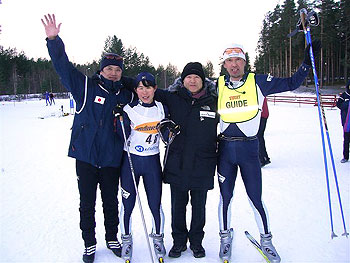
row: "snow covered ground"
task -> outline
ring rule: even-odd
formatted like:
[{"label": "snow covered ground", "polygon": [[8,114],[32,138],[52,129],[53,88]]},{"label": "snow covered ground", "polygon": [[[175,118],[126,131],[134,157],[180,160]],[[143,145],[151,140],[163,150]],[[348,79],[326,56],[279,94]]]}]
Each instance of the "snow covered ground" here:
[{"label": "snow covered ground", "polygon": [[[66,156],[67,152],[73,116],[58,117],[61,104],[65,111],[69,111],[69,100],[57,100],[54,106],[45,106],[45,100],[0,103],[0,262],[81,262],[83,244],[79,227],[79,197],[75,174],[74,160]],[[331,239],[330,221],[317,107],[305,105],[269,103],[270,114],[265,134],[267,149],[273,163],[263,168],[263,199],[268,208],[274,243],[281,257],[283,262],[350,262],[350,241],[341,235],[344,231],[332,171],[329,169],[334,226],[338,238]],[[248,230],[253,236],[258,237],[258,230],[240,176],[237,181],[233,204],[232,225],[235,231],[234,237],[232,262],[265,262],[245,237],[244,231]],[[342,134],[339,109],[325,109],[334,155],[347,229],[350,229],[350,162],[343,164],[339,162],[342,157]],[[165,262],[220,262],[218,255],[219,245],[217,209],[219,197],[218,184],[208,195],[206,233],[203,243],[207,254],[205,258],[195,259],[189,249],[178,259],[165,258]],[[135,206],[133,218],[134,252],[133,262],[151,262],[146,243],[138,207]],[[97,235],[97,245],[96,262],[124,262],[105,247],[103,219],[100,197],[96,205]],[[170,222],[170,196],[169,185],[164,185],[163,206],[166,220],[165,225],[165,244],[168,251],[172,244]],[[150,213],[147,206],[142,184],[139,186],[148,229],[151,229]],[[48,117],[43,119],[37,117]]]}]

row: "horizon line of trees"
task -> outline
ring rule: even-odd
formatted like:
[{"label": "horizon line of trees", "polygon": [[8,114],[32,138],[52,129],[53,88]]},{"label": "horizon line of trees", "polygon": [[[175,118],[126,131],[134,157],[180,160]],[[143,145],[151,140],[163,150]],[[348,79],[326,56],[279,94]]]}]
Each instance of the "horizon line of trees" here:
[{"label": "horizon line of trees", "polygon": [[[295,29],[299,16],[299,10],[304,7],[309,11],[314,10],[318,13],[320,20],[319,26],[311,28],[312,40],[320,39],[322,44],[320,55],[316,61],[316,65],[321,87],[325,85],[345,84],[349,77],[350,59],[349,53],[350,49],[350,0],[295,0],[285,0],[282,5],[277,4],[273,11],[268,12],[262,22],[262,28],[257,45],[257,55],[254,63],[255,73],[270,74],[281,77],[289,77],[297,70],[304,58],[305,38],[302,32],[291,38],[286,36]],[[48,92],[65,92],[66,90],[61,84],[50,60],[40,58],[36,60],[27,58],[24,52],[17,52],[16,48],[5,49],[0,44],[0,95],[34,94]],[[148,56],[140,52],[134,47],[125,48],[121,40],[114,35],[106,38],[101,56],[106,52],[112,52],[124,56],[124,75],[133,77],[142,71],[151,72],[156,78],[158,87],[163,89],[169,86],[180,74],[176,66],[170,63],[166,66],[160,65],[155,69]],[[99,68],[99,60],[81,65],[74,64],[81,72],[89,76],[93,75]],[[203,65],[206,76],[210,78],[214,78],[214,71],[212,61],[207,61],[206,65]],[[249,55],[246,52],[247,62],[246,71],[251,70]],[[220,75],[225,73],[225,68],[221,67]],[[311,70],[308,78],[313,80]]]},{"label": "horizon line of trees", "polygon": [[[290,38],[286,36],[296,28],[297,21],[300,17],[299,12],[302,8],[306,8],[309,13],[312,9],[318,13],[320,22],[318,26],[314,27],[311,26],[311,32],[312,40],[319,39],[322,45],[319,56],[315,62],[320,83],[320,87],[327,85],[344,84],[349,77],[350,59],[349,53],[350,49],[349,41],[350,37],[350,0],[296,0],[285,0],[282,5],[277,4],[273,11],[268,12],[265,17],[259,39],[257,49],[257,54],[254,65],[257,71],[263,73],[269,73],[283,77],[289,77],[298,69],[304,58],[304,50],[306,46],[304,33],[301,32]],[[309,77],[313,79],[311,70]]]},{"label": "horizon line of trees", "polygon": [[[6,49],[0,45],[0,95],[35,94],[49,92],[59,93],[66,92],[66,89],[62,86],[50,60],[40,58],[35,60],[27,58],[23,51],[18,53],[15,47]],[[159,65],[156,69],[152,64],[147,56],[139,52],[135,47],[125,48],[121,40],[114,35],[106,38],[100,60],[105,53],[110,52],[120,54],[124,60],[124,66],[123,75],[134,77],[139,73],[143,71],[147,71],[151,73],[155,76],[158,87],[164,89],[174,82],[177,77],[181,74],[176,67],[170,63],[167,66]],[[91,76],[99,70],[100,59],[99,61],[83,64],[73,64],[76,68],[86,75]],[[210,77],[214,77],[214,68],[211,62],[207,61],[206,65],[203,65],[206,76]]]}]

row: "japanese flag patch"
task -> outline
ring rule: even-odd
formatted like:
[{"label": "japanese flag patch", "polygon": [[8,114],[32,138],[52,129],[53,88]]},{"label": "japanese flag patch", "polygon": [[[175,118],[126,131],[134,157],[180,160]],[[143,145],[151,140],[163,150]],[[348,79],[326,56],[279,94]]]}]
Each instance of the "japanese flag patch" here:
[{"label": "japanese flag patch", "polygon": [[102,104],[103,106],[105,99],[104,97],[96,96],[94,102],[97,103]]}]

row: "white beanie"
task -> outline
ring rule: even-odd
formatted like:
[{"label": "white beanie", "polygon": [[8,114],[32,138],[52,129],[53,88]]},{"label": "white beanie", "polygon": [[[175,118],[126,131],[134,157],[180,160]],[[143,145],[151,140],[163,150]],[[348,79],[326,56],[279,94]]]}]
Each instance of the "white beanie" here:
[{"label": "white beanie", "polygon": [[242,59],[246,60],[246,58],[243,46],[239,44],[231,44],[227,46],[223,54],[222,61],[224,62],[227,58],[238,57],[242,58]]}]

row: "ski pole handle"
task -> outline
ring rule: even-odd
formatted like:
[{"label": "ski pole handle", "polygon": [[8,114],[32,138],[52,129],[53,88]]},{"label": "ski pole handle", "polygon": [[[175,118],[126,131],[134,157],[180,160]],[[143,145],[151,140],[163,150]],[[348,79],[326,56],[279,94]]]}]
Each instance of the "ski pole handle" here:
[{"label": "ski pole handle", "polygon": [[306,23],[305,23],[307,15],[307,10],[304,8],[300,10],[300,17],[302,26],[304,31],[306,31]]}]

